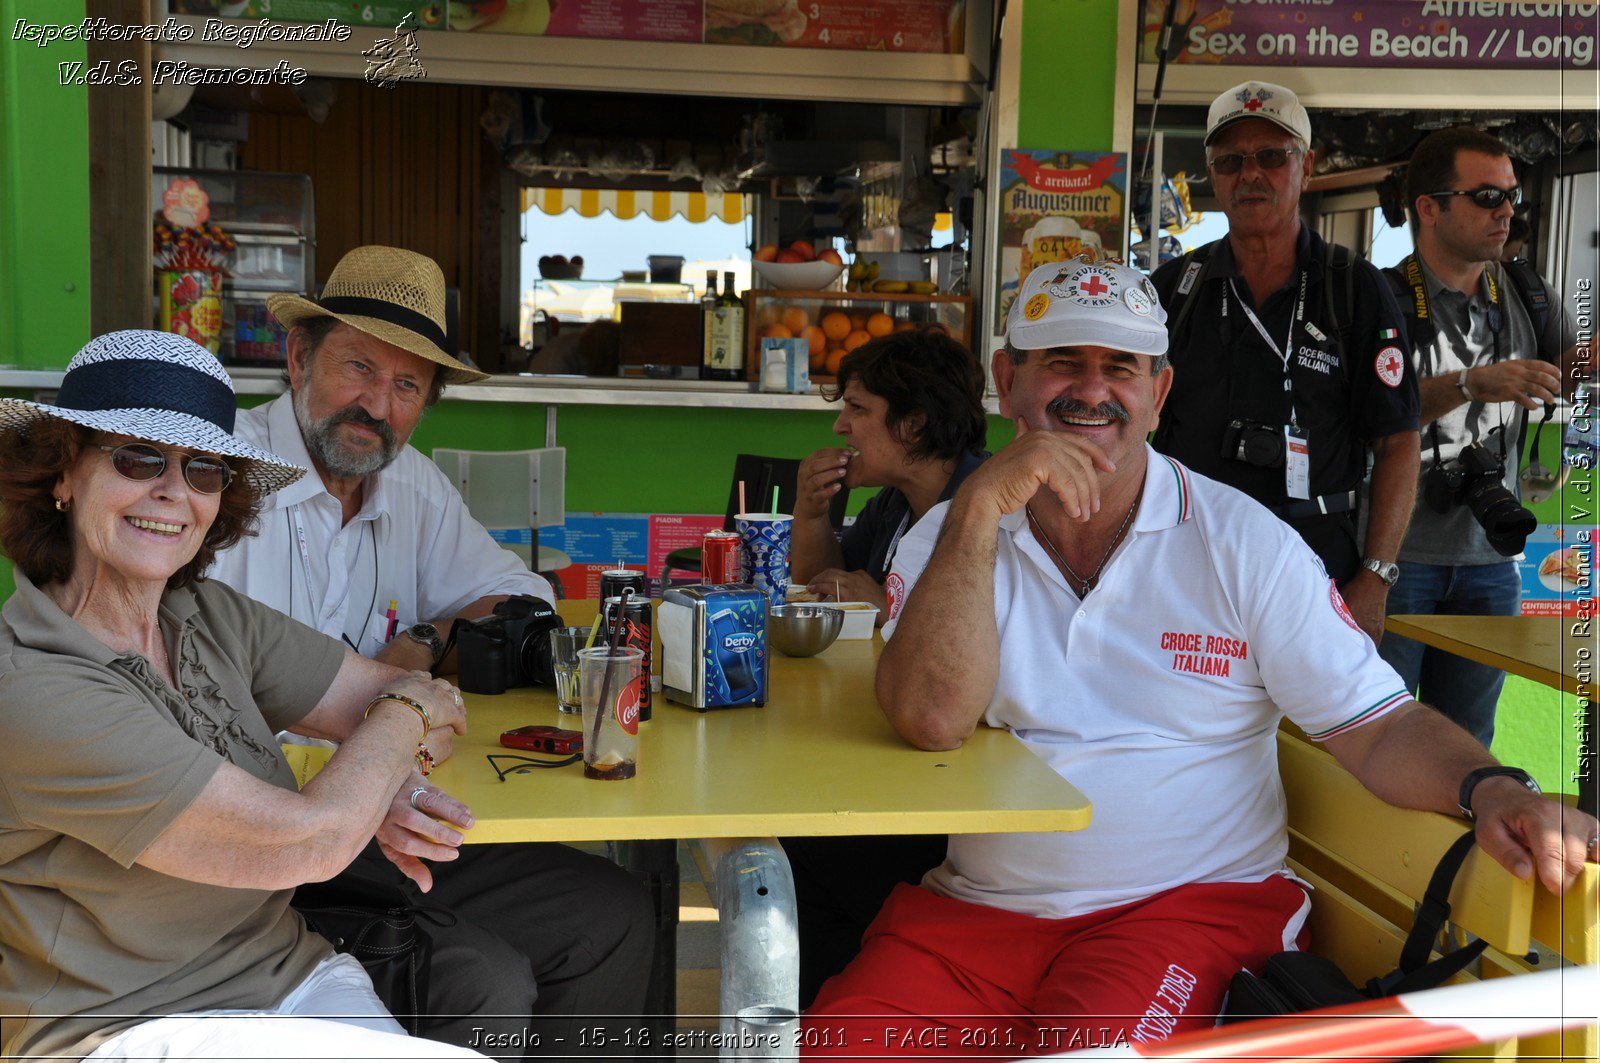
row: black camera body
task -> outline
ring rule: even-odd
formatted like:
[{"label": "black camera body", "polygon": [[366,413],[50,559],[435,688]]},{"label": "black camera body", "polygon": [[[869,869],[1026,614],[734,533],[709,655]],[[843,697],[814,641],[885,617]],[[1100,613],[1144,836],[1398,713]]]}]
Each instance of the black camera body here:
[{"label": "black camera body", "polygon": [[1537,518],[1504,487],[1504,462],[1482,443],[1473,443],[1463,448],[1454,460],[1436,463],[1423,478],[1424,501],[1437,513],[1447,513],[1457,505],[1467,505],[1478,524],[1482,527],[1491,546],[1503,556],[1511,557],[1523,551],[1527,536],[1537,528]]},{"label": "black camera body", "polygon": [[499,694],[510,688],[538,685],[554,686],[554,672],[550,633],[565,623],[548,601],[530,595],[518,595],[497,604],[489,616],[470,621],[459,621],[456,633],[459,687],[464,691],[477,694]]},{"label": "black camera body", "polygon": [[1222,456],[1226,459],[1238,461],[1261,468],[1282,468],[1285,464],[1285,441],[1282,426],[1273,426],[1247,419],[1234,419],[1224,429],[1222,445]]}]

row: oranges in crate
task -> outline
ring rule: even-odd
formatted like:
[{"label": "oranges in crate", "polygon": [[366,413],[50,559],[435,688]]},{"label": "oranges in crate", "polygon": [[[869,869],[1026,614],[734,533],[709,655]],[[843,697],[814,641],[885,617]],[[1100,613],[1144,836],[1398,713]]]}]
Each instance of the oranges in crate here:
[{"label": "oranges in crate", "polygon": [[833,375],[837,375],[840,369],[842,361],[848,352],[844,347],[832,347],[827,350],[823,367],[826,373]]},{"label": "oranges in crate", "polygon": [[843,312],[835,310],[824,314],[820,322],[820,326],[827,340],[836,344],[841,342],[852,330],[852,326],[849,316]]},{"label": "oranges in crate", "polygon": [[809,314],[802,307],[791,306],[783,309],[781,313],[780,321],[783,326],[787,328],[792,336],[800,336],[810,322]]},{"label": "oranges in crate", "polygon": [[871,333],[863,329],[853,331],[847,335],[842,344],[844,351],[850,352],[868,342],[873,338]]},{"label": "oranges in crate", "polygon": [[783,324],[779,323],[775,323],[765,326],[760,333],[763,338],[785,339],[793,338],[795,334],[790,328]]},{"label": "oranges in crate", "polygon": [[895,320],[888,313],[878,312],[871,315],[865,321],[865,331],[873,337],[879,337],[891,334],[895,329]]}]

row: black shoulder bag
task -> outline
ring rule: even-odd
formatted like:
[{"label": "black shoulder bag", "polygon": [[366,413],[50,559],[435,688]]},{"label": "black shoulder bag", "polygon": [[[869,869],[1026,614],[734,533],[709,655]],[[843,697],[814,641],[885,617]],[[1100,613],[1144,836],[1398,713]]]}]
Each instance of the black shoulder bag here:
[{"label": "black shoulder bag", "polygon": [[412,1036],[419,1036],[420,1019],[428,1014],[429,969],[433,950],[432,938],[419,922],[425,920],[437,926],[453,926],[457,917],[443,909],[415,905],[399,886],[342,875],[326,882],[305,884],[297,888],[293,904],[311,928],[328,939],[336,951],[352,956],[366,969],[378,997]]},{"label": "black shoulder bag", "polygon": [[1229,1023],[1354,1003],[1437,987],[1466,967],[1484,951],[1487,943],[1479,939],[1428,962],[1433,945],[1450,914],[1449,893],[1459,870],[1476,839],[1471,830],[1450,846],[1437,865],[1404,946],[1398,967],[1358,988],[1332,961],[1312,953],[1294,951],[1276,953],[1267,960],[1259,976],[1246,969],[1233,976],[1221,1021]]}]

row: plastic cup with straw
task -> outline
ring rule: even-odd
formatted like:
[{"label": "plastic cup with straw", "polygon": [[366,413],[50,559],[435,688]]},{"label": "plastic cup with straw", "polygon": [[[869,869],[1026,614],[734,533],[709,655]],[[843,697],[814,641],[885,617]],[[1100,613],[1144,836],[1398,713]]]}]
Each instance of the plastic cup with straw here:
[{"label": "plastic cup with straw", "polygon": [[[608,667],[603,674],[598,705],[586,748],[594,750],[599,748],[598,741],[601,727],[608,713],[607,709],[611,703],[610,696],[612,669]],[[620,649],[624,626],[623,620],[628,602],[634,595],[633,588],[625,588],[621,599],[617,621],[611,630],[607,649],[609,656],[615,657]],[[602,605],[602,617],[605,611]],[[600,629],[597,623],[596,630]]]}]

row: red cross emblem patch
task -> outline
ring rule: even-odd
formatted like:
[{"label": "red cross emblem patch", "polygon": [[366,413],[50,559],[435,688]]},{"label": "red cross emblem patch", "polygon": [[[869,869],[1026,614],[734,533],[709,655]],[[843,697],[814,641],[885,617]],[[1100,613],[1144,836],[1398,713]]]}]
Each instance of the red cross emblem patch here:
[{"label": "red cross emblem patch", "polygon": [[1070,291],[1071,298],[1080,304],[1095,307],[1103,307],[1112,305],[1117,301],[1120,290],[1115,277],[1108,270],[1098,267],[1088,267],[1081,270],[1072,284]]},{"label": "red cross emblem patch", "polygon": [[1252,98],[1244,104],[1244,109],[1252,112],[1260,109],[1262,105],[1261,101],[1257,98]]},{"label": "red cross emblem patch", "polygon": [[1388,346],[1379,351],[1375,361],[1375,373],[1383,383],[1391,388],[1398,388],[1403,379],[1405,363],[1403,353],[1397,346]]}]

